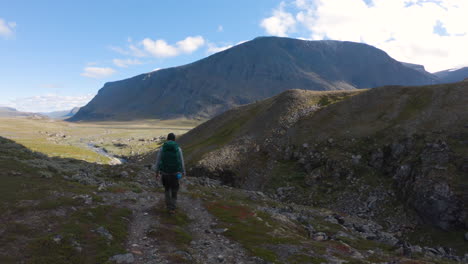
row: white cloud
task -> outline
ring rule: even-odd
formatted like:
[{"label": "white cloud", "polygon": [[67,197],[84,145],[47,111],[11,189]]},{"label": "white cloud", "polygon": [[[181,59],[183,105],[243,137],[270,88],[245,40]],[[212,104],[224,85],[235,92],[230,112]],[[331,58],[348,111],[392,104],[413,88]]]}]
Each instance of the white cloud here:
[{"label": "white cloud", "polygon": [[197,50],[205,44],[205,39],[201,36],[189,36],[184,39],[173,44],[168,43],[162,39],[158,39],[154,40],[150,38],[146,38],[141,41],[137,43],[133,43],[131,39],[129,39],[130,44],[129,44],[128,48],[124,48],[112,46],[108,48],[112,50],[123,55],[128,55],[136,57],[148,57],[150,56],[158,58],[163,58],[174,57],[183,54],[188,54],[192,53]]},{"label": "white cloud", "polygon": [[[461,66],[468,65],[468,29],[466,25],[468,21],[468,1],[450,0],[440,0],[436,1],[424,0],[372,0],[370,4],[363,0],[294,0],[291,5],[281,4],[271,17],[263,20],[262,25],[268,33],[275,35],[285,35],[292,34],[299,26],[308,38],[316,40],[329,39],[363,42],[377,47],[384,50],[397,60],[425,65],[428,70],[435,71]],[[294,15],[297,28],[285,26],[281,17],[290,17],[284,13]],[[437,32],[437,27],[442,27],[447,32]],[[269,24],[264,21],[270,19]]]},{"label": "white cloud", "polygon": [[129,47],[129,51],[128,55],[130,55],[138,57],[144,57],[148,55],[142,50],[136,46],[132,44]]},{"label": "white cloud", "polygon": [[223,32],[224,30],[223,26],[222,25],[218,25],[217,32]]},{"label": "white cloud", "polygon": [[14,34],[14,30],[16,27],[16,22],[8,22],[1,18],[0,19],[0,36],[2,36],[6,38],[11,36]]},{"label": "white cloud", "polygon": [[211,54],[220,52],[230,48],[234,46],[232,45],[216,46],[218,45],[211,43],[209,43],[208,46],[207,53]]},{"label": "white cloud", "polygon": [[261,26],[266,30],[268,34],[283,37],[287,36],[287,33],[295,30],[296,21],[294,17],[291,13],[285,11],[285,6],[286,6],[285,2],[281,2],[278,8],[274,10],[272,16],[266,18],[261,21]]},{"label": "white cloud", "polygon": [[49,94],[45,95],[35,96],[29,97],[17,98],[10,101],[7,105],[10,107],[16,108],[17,110],[27,112],[46,112],[68,110],[74,107],[80,107],[85,105],[95,96],[91,94],[79,96],[65,96],[54,94]]},{"label": "white cloud", "polygon": [[147,38],[142,41],[142,42],[144,49],[152,55],[159,58],[170,57],[177,56],[179,53],[176,47],[174,47],[168,44],[165,40],[161,40],[161,39],[153,41],[152,39]]},{"label": "white cloud", "polygon": [[158,58],[171,57],[177,56],[183,53],[189,54],[195,51],[205,44],[204,38],[200,36],[194,36],[196,37],[189,36],[183,40],[179,41],[174,45],[169,45],[166,41],[161,39],[155,40],[148,38],[144,39],[141,43],[143,47],[143,49],[151,55]]},{"label": "white cloud", "polygon": [[107,67],[85,67],[83,73],[80,74],[83,76],[93,78],[105,78],[110,76],[114,74],[115,72],[115,70],[111,68]]},{"label": "white cloud", "polygon": [[224,45],[219,46],[213,43],[209,42],[208,45],[207,53],[210,54],[211,54],[223,51],[246,42],[247,41],[241,41],[233,45],[232,44]]},{"label": "white cloud", "polygon": [[119,67],[126,68],[131,65],[138,65],[142,64],[142,62],[136,59],[125,59],[127,60],[119,59],[113,59],[113,63],[117,66]]},{"label": "white cloud", "polygon": [[194,36],[196,37],[188,37],[181,41],[177,42],[177,49],[182,52],[187,53],[191,53],[195,51],[205,44],[205,41],[203,37],[199,36]]}]

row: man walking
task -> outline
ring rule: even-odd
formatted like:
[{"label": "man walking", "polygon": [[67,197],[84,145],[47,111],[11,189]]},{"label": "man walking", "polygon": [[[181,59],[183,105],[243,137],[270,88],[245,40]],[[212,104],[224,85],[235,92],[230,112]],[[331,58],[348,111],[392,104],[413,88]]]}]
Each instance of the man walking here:
[{"label": "man walking", "polygon": [[166,207],[170,214],[174,214],[176,208],[177,194],[179,187],[179,180],[185,173],[185,168],[184,163],[183,154],[181,149],[175,141],[175,135],[171,133],[167,135],[167,140],[160,149],[157,156],[156,163],[156,177],[162,176],[162,183],[165,189],[165,193]]}]

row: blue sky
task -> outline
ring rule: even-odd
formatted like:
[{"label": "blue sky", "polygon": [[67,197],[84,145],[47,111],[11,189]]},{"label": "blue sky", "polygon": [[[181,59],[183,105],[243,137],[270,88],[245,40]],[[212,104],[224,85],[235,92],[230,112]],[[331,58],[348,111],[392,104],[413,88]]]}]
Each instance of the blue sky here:
[{"label": "blue sky", "polygon": [[[217,0],[195,1],[112,1],[108,0],[92,1],[10,1],[0,0],[0,105],[12,106],[25,111],[45,111],[65,109],[84,104],[102,87],[105,82],[118,80],[154,70],[189,63],[235,44],[263,35],[286,36],[317,40],[326,38],[364,42],[381,48],[397,59],[426,65],[432,71],[465,65],[467,59],[462,59],[468,43],[463,21],[468,7],[453,0],[433,1],[403,0],[292,0],[288,1],[272,0],[245,0],[229,1]],[[396,22],[394,13],[405,14],[409,17]],[[456,58],[449,52],[456,52]],[[391,13],[387,18],[384,13]]]}]

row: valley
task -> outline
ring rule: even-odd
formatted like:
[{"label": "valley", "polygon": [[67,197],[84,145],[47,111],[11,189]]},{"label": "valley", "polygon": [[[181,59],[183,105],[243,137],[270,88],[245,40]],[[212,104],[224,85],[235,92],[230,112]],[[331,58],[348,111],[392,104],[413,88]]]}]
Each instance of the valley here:
[{"label": "valley", "polygon": [[84,123],[73,123],[50,119],[14,118],[0,118],[0,135],[23,145],[34,151],[40,152],[52,157],[71,158],[104,164],[113,163],[112,157],[124,158],[141,155],[153,150],[159,146],[161,141],[170,131],[181,135],[197,125],[200,121],[182,120],[163,121],[155,120],[144,120],[129,122],[106,122]]},{"label": "valley", "polygon": [[138,1],[2,1],[0,10],[0,264],[468,264],[468,49],[468,0],[398,0]]},{"label": "valley", "polygon": [[[1,194],[0,263],[377,263],[430,263],[443,264],[468,262],[467,240],[466,145],[466,82],[452,84],[416,87],[389,86],[369,90],[320,92],[316,91],[290,90],[270,98],[232,109],[206,122],[187,120],[159,120],[80,123],[24,118],[3,118],[0,124],[0,164]],[[188,176],[183,179],[178,212],[170,217],[163,208],[163,188],[148,166],[154,162],[155,150],[168,132],[175,132],[186,156]],[[123,163],[111,162],[114,157],[125,159]]]}]

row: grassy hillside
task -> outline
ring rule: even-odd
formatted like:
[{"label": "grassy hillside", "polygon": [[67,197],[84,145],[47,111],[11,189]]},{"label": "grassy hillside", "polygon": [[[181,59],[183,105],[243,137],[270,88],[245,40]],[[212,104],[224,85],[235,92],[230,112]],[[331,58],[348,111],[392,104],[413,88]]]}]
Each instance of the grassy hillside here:
[{"label": "grassy hillside", "polygon": [[297,90],[290,90],[277,96],[268,99],[230,110],[225,113],[214,118],[193,129],[178,140],[184,147],[188,162],[192,164],[202,159],[204,154],[222,147],[242,138],[249,141],[256,142],[261,142],[268,138],[278,134],[284,134],[285,131],[300,118],[318,109],[335,103],[363,92],[362,90],[358,91],[334,91],[324,92]]},{"label": "grassy hillside", "polygon": [[[65,180],[64,176],[72,176],[85,170],[92,171],[100,170],[99,168],[81,161],[61,159],[49,159],[39,153],[35,153],[7,139],[0,137],[0,202],[0,208],[2,212],[0,234],[0,263],[93,263],[106,261],[111,255],[122,251],[127,232],[127,223],[120,217],[127,217],[132,214],[128,209],[98,204],[103,198],[97,195],[97,186],[87,185]],[[112,242],[107,244],[97,235],[90,231],[102,225],[115,234],[115,238]],[[89,254],[83,255],[76,249],[85,250]]]},{"label": "grassy hillside", "polygon": [[317,93],[305,91],[289,91],[269,99],[231,110],[207,122],[185,134],[179,141],[188,153],[187,158],[193,176],[203,175],[218,179],[228,184],[249,189],[266,191],[284,201],[330,208],[347,214],[356,215],[376,220],[392,232],[408,235],[417,243],[428,241],[456,248],[462,252],[466,251],[463,234],[468,231],[467,153],[468,95],[468,82],[454,84],[414,87],[393,86],[352,93]]}]

